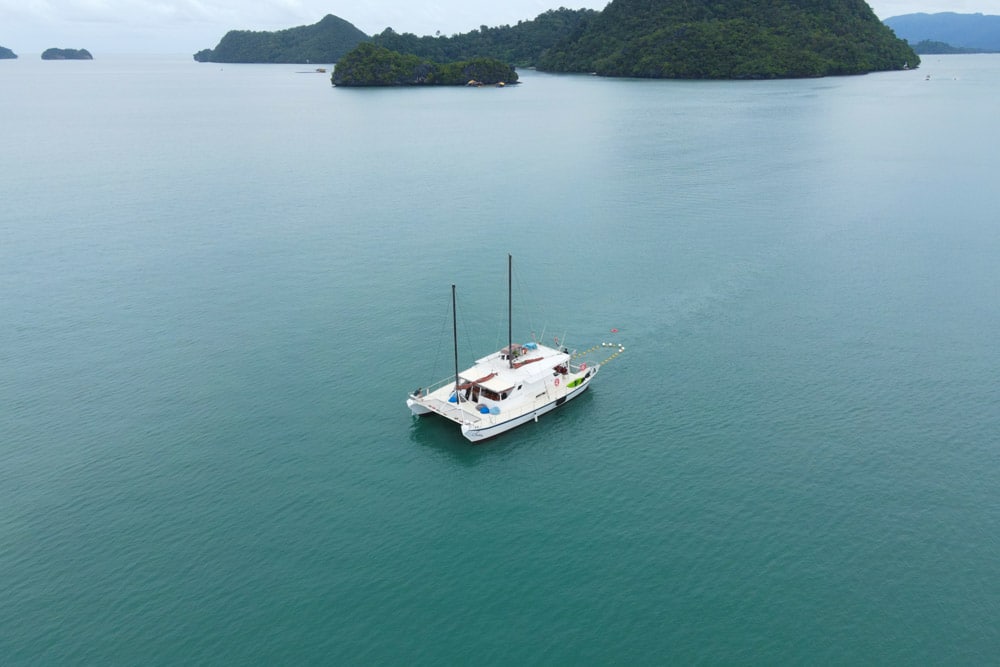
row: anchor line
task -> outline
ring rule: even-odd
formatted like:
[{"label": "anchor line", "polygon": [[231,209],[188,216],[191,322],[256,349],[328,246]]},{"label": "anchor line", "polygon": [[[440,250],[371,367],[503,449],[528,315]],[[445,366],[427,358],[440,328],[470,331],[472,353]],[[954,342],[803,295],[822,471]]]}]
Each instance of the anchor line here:
[{"label": "anchor line", "polygon": [[618,348],[613,354],[599,363],[602,365],[606,364],[620,355],[625,351],[624,345],[617,343],[612,343],[604,342],[583,352],[573,354],[571,358],[577,358],[585,356],[595,351],[600,348]]}]

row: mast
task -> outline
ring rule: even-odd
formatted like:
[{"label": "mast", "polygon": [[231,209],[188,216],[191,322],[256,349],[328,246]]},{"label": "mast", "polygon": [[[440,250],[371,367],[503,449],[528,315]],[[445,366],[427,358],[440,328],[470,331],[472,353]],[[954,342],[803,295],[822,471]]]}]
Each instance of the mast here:
[{"label": "mast", "polygon": [[457,337],[457,323],[456,300],[456,287],[453,283],[451,287],[452,296],[453,330],[454,364],[455,376],[455,397],[457,406],[459,399],[459,371],[458,360]]},{"label": "mast", "polygon": [[508,356],[509,368],[514,368],[512,342],[512,256],[508,253]]}]

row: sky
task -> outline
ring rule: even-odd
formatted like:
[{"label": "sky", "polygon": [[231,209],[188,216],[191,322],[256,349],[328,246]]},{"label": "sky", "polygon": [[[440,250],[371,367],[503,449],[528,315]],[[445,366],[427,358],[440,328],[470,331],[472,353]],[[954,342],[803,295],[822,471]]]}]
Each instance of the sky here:
[{"label": "sky", "polygon": [[[365,0],[147,0],[0,0],[0,44],[20,55],[40,53],[48,48],[86,48],[96,57],[103,53],[191,54],[205,48],[214,48],[228,30],[277,30],[316,23],[327,14],[333,14],[353,24],[367,34],[379,33],[386,28],[423,35],[463,33],[484,26],[514,25],[520,20],[529,20],[550,9],[560,7],[603,9],[609,0],[488,0]],[[1000,14],[1000,0],[869,0],[868,4],[881,20],[902,14],[946,12]]]}]

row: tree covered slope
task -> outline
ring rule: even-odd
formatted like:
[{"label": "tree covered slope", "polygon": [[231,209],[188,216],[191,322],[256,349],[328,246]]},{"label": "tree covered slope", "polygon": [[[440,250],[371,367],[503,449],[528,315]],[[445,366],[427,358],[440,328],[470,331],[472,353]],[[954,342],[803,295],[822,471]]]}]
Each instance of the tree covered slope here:
[{"label": "tree covered slope", "polygon": [[803,77],[861,73],[917,66],[919,59],[915,52],[876,17],[864,0],[613,0],[601,13],[593,17],[579,33],[563,39],[544,54],[538,68],[564,72],[595,72],[599,75],[660,78],[758,78]]},{"label": "tree covered slope", "polygon": [[519,66],[533,66],[537,64],[542,54],[555,43],[578,32],[586,20],[597,15],[597,11],[587,9],[573,10],[562,8],[542,13],[533,20],[520,21],[514,26],[489,27],[484,25],[477,30],[448,37],[417,36],[409,33],[399,34],[388,28],[372,38],[374,43],[394,51],[410,54],[443,62],[476,57],[490,57]]},{"label": "tree covered slope", "polygon": [[402,54],[371,43],[362,43],[343,57],[337,64],[331,80],[334,85],[361,87],[386,86],[465,85],[471,82],[479,84],[509,84],[518,82],[518,76],[513,67],[493,58],[475,58],[465,61],[438,63],[410,54]]},{"label": "tree covered slope", "polygon": [[205,49],[194,54],[194,60],[201,62],[240,63],[333,63],[361,42],[370,39],[367,35],[345,20],[332,15],[328,15],[316,24],[296,27],[278,31],[256,31],[236,30],[228,32],[214,49]]},{"label": "tree covered slope", "polygon": [[435,63],[463,62],[484,58],[556,72],[592,72],[606,76],[661,78],[715,78],[719,79],[808,77],[860,73],[916,67],[920,61],[914,50],[876,17],[864,0],[614,0],[602,11],[557,9],[513,26],[487,27],[451,37],[423,37],[386,30],[370,38],[345,20],[329,15],[317,24],[273,32],[229,31],[216,48],[195,53],[195,60],[213,62],[334,63],[359,44],[369,41],[388,50]]}]

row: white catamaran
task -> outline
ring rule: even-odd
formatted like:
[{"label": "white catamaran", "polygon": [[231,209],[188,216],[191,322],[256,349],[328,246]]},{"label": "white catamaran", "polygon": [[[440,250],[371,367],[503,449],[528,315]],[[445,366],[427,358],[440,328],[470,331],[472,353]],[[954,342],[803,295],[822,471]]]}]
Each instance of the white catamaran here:
[{"label": "white catamaran", "polygon": [[438,414],[459,424],[464,437],[473,442],[485,440],[533,420],[583,393],[600,370],[602,364],[624,351],[622,345],[605,343],[600,346],[619,348],[612,356],[600,363],[589,364],[565,347],[555,348],[545,346],[534,341],[522,344],[513,343],[511,333],[511,259],[508,255],[508,345],[496,352],[477,360],[473,366],[460,372],[458,367],[457,322],[455,315],[455,285],[452,285],[453,336],[455,347],[455,375],[426,389],[418,388],[407,399],[406,404],[414,415]]}]

